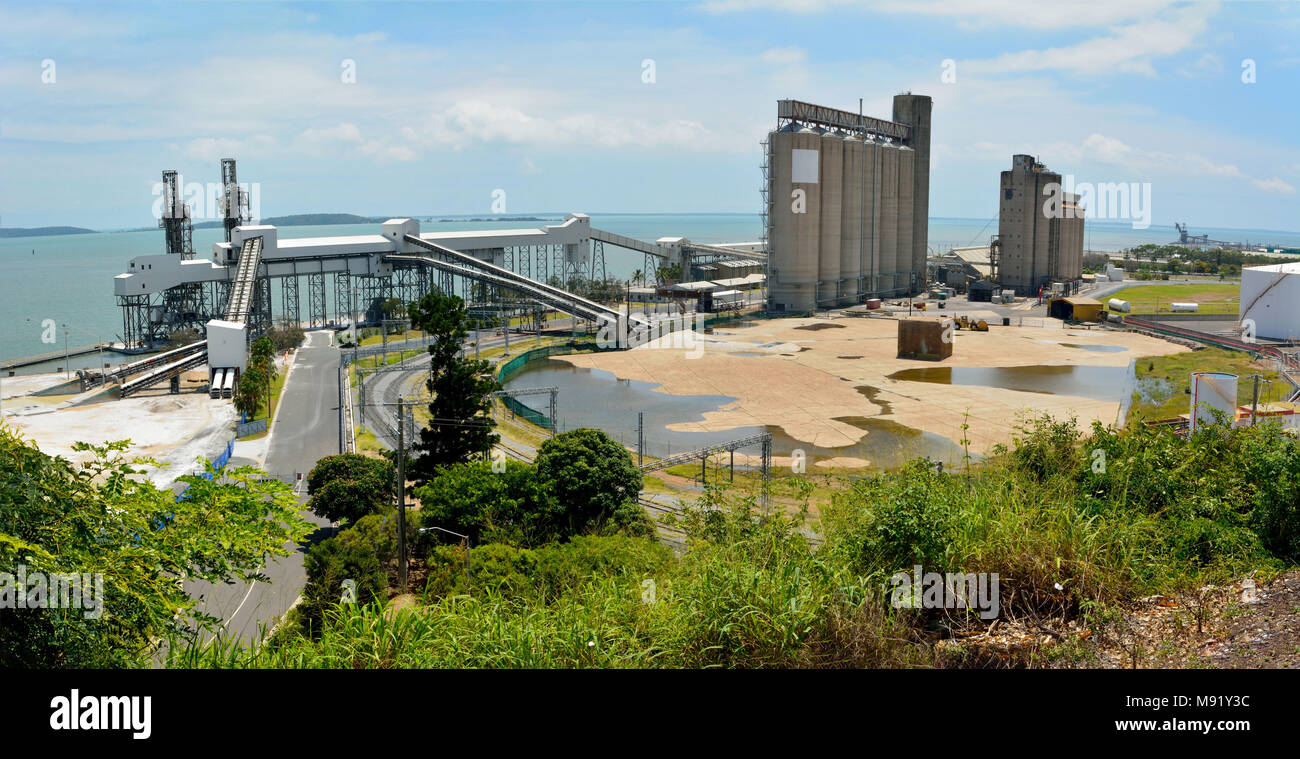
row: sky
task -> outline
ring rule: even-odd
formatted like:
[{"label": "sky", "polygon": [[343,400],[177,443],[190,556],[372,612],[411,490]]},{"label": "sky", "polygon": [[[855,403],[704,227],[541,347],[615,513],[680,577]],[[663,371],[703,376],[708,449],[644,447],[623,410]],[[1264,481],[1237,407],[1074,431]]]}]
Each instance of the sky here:
[{"label": "sky", "polygon": [[[986,219],[996,215],[999,174],[1017,153],[1028,153],[1079,183],[1149,183],[1153,225],[1300,230],[1300,3],[1109,0],[1028,3],[1009,0],[715,0],[563,3],[540,2],[303,3],[5,3],[0,6],[0,226],[74,225],[105,229],[151,226],[161,171],[176,168],[187,183],[218,183],[220,157],[237,157],[240,180],[255,183],[261,216],[333,211],[382,216],[558,212],[619,213],[759,212],[763,137],[776,123],[776,99],[791,98],[856,111],[861,97],[866,114],[889,119],[893,94],[906,91],[934,97],[930,216]],[[216,208],[196,208],[198,220],[217,218]]]}]

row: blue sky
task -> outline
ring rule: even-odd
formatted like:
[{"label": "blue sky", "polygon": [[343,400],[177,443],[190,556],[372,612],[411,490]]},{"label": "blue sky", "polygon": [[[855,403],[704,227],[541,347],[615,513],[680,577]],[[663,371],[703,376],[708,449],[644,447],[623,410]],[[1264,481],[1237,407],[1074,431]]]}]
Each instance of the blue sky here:
[{"label": "blue sky", "polygon": [[[3,4],[0,9],[0,219],[4,226],[63,224],[116,228],[152,225],[153,186],[163,169],[178,168],[187,182],[217,182],[219,157],[238,157],[241,180],[259,182],[262,215],[335,211],[368,214],[489,214],[494,190],[505,190],[508,212],[757,212],[760,200],[760,141],[775,122],[775,99],[793,98],[854,110],[862,97],[868,114],[888,118],[893,94],[907,89],[935,100],[931,215],[987,219],[996,213],[998,175],[1020,151],[1081,182],[1150,182],[1154,224],[1188,221],[1194,226],[1300,230],[1300,3],[1098,0],[1082,3],[993,0],[756,0],[708,2],[332,3]],[[955,63],[955,82],[941,81],[945,59]],[[344,61],[355,61],[355,83],[343,82]],[[644,60],[654,60],[654,82],[643,82]],[[1245,60],[1253,61],[1255,82],[1242,82]]]}]

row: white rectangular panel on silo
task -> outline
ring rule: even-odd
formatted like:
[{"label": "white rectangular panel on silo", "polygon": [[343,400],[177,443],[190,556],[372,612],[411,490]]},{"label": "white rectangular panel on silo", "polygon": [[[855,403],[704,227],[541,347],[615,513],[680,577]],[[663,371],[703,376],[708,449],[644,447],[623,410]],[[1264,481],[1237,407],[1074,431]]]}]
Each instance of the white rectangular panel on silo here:
[{"label": "white rectangular panel on silo", "polygon": [[814,184],[818,183],[819,151],[806,149],[793,149],[791,154],[792,174],[792,182]]}]

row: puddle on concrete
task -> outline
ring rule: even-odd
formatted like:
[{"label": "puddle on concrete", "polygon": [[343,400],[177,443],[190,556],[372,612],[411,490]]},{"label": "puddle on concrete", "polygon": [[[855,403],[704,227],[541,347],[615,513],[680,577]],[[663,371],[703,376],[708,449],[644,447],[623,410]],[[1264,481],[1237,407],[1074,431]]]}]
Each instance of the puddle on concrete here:
[{"label": "puddle on concrete", "polygon": [[860,355],[846,355],[844,356],[839,356],[836,358],[847,360],[854,360],[864,358]]},{"label": "puddle on concrete", "polygon": [[[829,447],[817,446],[788,436],[780,426],[748,426],[718,431],[683,432],[667,429],[668,425],[703,420],[705,412],[717,410],[737,399],[721,395],[678,396],[655,392],[656,383],[617,379],[611,372],[577,367],[556,359],[548,359],[520,373],[506,383],[506,389],[558,386],[557,411],[560,432],[586,426],[601,429],[624,445],[636,445],[638,411],[643,414],[647,455],[662,457],[768,431],[773,435],[773,456],[786,457],[796,450],[803,450],[810,472],[817,460],[836,457],[860,458],[870,461],[872,470],[896,468],[912,459],[927,456],[950,467],[962,464],[963,450],[950,439],[875,417],[844,417],[837,420],[868,433],[861,439],[845,446]],[[889,403],[877,399],[878,389],[863,385],[857,389],[887,414],[890,409]],[[518,399],[545,414],[548,398],[544,395]],[[757,446],[740,452],[758,454]]]},{"label": "puddle on concrete", "polygon": [[1051,366],[1047,365],[1008,367],[921,367],[902,370],[889,375],[888,379],[955,385],[975,385],[1049,394],[1074,396],[1114,402],[1123,402],[1131,395],[1134,385],[1132,362],[1126,366],[1105,367],[1099,366]]},{"label": "puddle on concrete", "polygon": [[892,405],[887,401],[879,399],[880,389],[867,385],[855,387],[858,392],[866,397],[868,401],[880,408],[882,414],[887,415],[892,413]]},{"label": "puddle on concrete", "polygon": [[798,330],[817,331],[828,329],[845,328],[845,325],[826,322],[818,322],[811,324],[798,326],[793,328]]}]

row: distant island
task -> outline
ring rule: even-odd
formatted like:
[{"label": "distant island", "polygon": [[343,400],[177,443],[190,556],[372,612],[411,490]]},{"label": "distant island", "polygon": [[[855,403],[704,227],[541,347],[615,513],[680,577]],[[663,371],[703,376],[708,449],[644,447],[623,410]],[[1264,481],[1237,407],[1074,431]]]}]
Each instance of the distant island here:
[{"label": "distant island", "polygon": [[[363,224],[380,224],[391,218],[410,218],[433,222],[433,217],[422,217],[410,215],[384,216],[364,216],[342,213],[312,213],[263,218],[256,223],[279,227]],[[97,230],[68,226],[50,226],[35,228],[0,228],[0,238],[30,237],[97,233]],[[436,220],[441,223],[456,222],[535,222],[560,221],[560,219],[532,216],[510,216],[506,217],[442,218]],[[222,220],[210,220],[192,224],[194,229],[205,229],[220,228],[224,225]],[[119,231],[126,232],[152,231],[158,227],[138,227]]]},{"label": "distant island", "polygon": [[0,238],[33,237],[84,234],[94,233],[96,230],[69,226],[49,226],[34,228],[0,228]]},{"label": "distant island", "polygon": [[450,222],[508,222],[527,221],[531,222],[548,221],[559,221],[559,219],[549,219],[541,217],[525,216],[514,216],[510,217],[486,217],[464,218],[442,218],[437,220],[441,223]]}]

